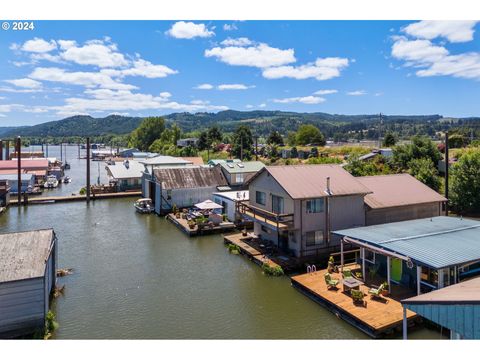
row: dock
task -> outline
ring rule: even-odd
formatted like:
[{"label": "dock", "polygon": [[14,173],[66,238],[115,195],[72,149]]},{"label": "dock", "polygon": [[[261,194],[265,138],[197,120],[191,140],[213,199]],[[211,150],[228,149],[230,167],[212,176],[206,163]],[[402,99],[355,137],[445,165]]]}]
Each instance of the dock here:
[{"label": "dock", "polygon": [[235,224],[231,222],[223,222],[218,225],[211,227],[207,226],[200,228],[196,225],[191,229],[188,224],[188,220],[181,217],[177,219],[174,214],[171,213],[166,215],[166,219],[174,224],[178,228],[187,235],[192,237],[195,236],[212,234],[230,232],[235,230],[236,228]]},{"label": "dock", "polygon": [[[32,197],[27,199],[27,204],[22,201],[21,205],[45,204],[61,202],[86,201],[86,195],[69,195],[65,196],[59,196],[37,197]],[[119,192],[115,193],[93,194],[91,195],[90,200],[95,201],[93,200],[109,199],[113,198],[136,197],[141,197],[142,193],[140,191],[130,192]],[[18,199],[11,199],[9,205],[18,206]]]},{"label": "dock", "polygon": [[[328,309],[340,318],[346,321],[373,338],[378,338],[387,337],[402,331],[403,312],[403,308],[400,302],[389,296],[375,300],[368,295],[369,286],[361,285],[360,289],[365,295],[365,304],[355,304],[350,296],[342,291],[341,275],[337,273],[332,273],[332,278],[339,279],[338,289],[327,289],[324,276],[327,271],[325,268],[321,270],[291,277],[292,285],[298,290],[316,302]],[[417,316],[414,312],[407,310],[407,317],[409,326],[414,326]]]}]

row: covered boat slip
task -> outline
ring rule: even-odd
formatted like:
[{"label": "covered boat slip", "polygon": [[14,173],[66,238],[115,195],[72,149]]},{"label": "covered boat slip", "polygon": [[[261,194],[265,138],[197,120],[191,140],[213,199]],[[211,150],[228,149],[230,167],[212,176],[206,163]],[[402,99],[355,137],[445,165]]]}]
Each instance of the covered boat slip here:
[{"label": "covered boat slip", "polygon": [[[364,277],[367,269],[372,269],[385,276],[389,285],[394,282],[413,289],[419,294],[457,283],[468,272],[473,272],[480,261],[480,221],[453,217],[440,216],[431,218],[414,220],[335,231],[333,233],[342,237],[341,244],[348,243],[360,247],[362,269]],[[343,257],[342,255],[341,265],[343,267]]]}]

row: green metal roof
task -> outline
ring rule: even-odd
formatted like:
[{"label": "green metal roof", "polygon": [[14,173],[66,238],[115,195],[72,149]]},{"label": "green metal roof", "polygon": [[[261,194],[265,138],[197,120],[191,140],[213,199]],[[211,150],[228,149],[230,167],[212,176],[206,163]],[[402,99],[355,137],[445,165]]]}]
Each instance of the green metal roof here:
[{"label": "green metal roof", "polygon": [[265,166],[262,162],[258,161],[250,161],[248,162],[236,162],[232,163],[228,162],[224,163],[220,163],[220,166],[226,171],[231,174],[240,173],[252,173],[260,171],[261,169],[265,167]]},{"label": "green metal roof", "polygon": [[480,261],[480,221],[451,217],[440,216],[436,217],[355,228],[333,231],[337,235],[344,236],[387,250],[409,257],[415,263],[438,269],[476,261]]}]

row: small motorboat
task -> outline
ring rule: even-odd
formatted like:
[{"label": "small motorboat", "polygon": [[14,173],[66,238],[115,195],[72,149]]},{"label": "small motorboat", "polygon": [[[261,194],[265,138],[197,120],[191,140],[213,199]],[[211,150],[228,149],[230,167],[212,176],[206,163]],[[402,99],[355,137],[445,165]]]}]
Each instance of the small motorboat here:
[{"label": "small motorboat", "polygon": [[66,184],[71,182],[72,181],[71,177],[67,176],[66,175],[63,179],[63,183],[64,183]]},{"label": "small motorboat", "polygon": [[47,178],[46,182],[43,185],[44,188],[55,188],[57,187],[59,183],[57,177],[54,175],[49,175]]},{"label": "small motorboat", "polygon": [[143,198],[136,201],[135,201],[134,205],[136,209],[136,211],[143,214],[147,213],[151,213],[155,210],[151,199],[149,198]]}]

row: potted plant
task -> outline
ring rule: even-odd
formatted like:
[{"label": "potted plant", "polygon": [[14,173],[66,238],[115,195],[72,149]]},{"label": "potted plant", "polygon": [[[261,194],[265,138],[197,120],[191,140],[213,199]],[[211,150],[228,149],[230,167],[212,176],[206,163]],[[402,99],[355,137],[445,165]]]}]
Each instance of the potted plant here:
[{"label": "potted plant", "polygon": [[334,271],[334,260],[333,256],[330,256],[328,262],[327,270],[330,274],[331,273]]},{"label": "potted plant", "polygon": [[389,286],[387,282],[384,282],[383,285],[382,294],[383,296],[387,296],[389,293]]},{"label": "potted plant", "polygon": [[191,220],[189,220],[188,223],[189,228],[193,230],[196,224],[195,221]]},{"label": "potted plant", "polygon": [[187,217],[188,211],[187,209],[183,209],[182,212],[181,217],[183,218],[181,219],[186,219]]},{"label": "potted plant", "polygon": [[247,230],[245,226],[242,231],[242,236],[246,237],[247,235]]}]

